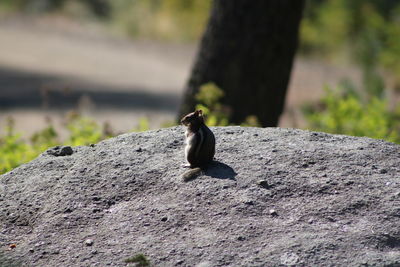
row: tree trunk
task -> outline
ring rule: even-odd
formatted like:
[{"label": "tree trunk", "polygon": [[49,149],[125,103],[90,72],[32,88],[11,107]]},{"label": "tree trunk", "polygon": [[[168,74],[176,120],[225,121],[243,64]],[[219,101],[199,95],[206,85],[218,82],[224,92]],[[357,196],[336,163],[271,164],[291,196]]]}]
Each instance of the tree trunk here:
[{"label": "tree trunk", "polygon": [[183,100],[180,110],[180,116],[193,111],[196,103],[195,96],[201,85],[210,82],[214,83],[225,92],[222,103],[232,108],[230,121],[237,124],[242,122],[250,115],[256,115],[263,127],[276,126],[283,110],[285,97],[295,52],[297,47],[299,25],[305,0],[214,0],[210,18],[205,32],[203,36],[194,66],[190,78],[187,83]]}]

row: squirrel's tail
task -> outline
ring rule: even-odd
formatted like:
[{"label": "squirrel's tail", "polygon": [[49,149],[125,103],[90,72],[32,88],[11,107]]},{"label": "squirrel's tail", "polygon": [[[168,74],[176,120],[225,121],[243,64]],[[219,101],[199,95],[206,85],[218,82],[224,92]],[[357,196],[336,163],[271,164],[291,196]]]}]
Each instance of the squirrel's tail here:
[{"label": "squirrel's tail", "polygon": [[198,167],[191,169],[182,174],[182,179],[185,183],[186,182],[193,180],[198,177],[198,176],[202,174],[203,170],[202,168]]}]

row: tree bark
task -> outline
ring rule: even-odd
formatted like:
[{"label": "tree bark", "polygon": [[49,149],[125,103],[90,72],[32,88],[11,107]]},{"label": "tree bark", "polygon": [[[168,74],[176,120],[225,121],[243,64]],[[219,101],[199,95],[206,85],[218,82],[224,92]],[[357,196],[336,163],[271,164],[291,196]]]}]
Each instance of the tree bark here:
[{"label": "tree bark", "polygon": [[185,89],[183,100],[180,109],[180,117],[194,110],[196,103],[195,97],[201,85],[210,82],[214,83],[226,93],[221,102],[232,108],[230,121],[237,124],[242,122],[250,115],[256,115],[263,127],[276,126],[283,110],[285,97],[298,40],[298,31],[305,0],[214,0],[208,24],[202,39],[195,63]]}]

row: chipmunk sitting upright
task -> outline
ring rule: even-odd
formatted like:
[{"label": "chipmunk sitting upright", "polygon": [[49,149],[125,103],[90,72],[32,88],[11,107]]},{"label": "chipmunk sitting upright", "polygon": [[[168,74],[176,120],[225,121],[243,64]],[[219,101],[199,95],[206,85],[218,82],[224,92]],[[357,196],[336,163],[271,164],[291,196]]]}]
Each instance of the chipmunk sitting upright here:
[{"label": "chipmunk sitting upright", "polygon": [[189,114],[182,118],[181,123],[187,127],[185,134],[186,138],[185,157],[186,161],[188,162],[188,166],[193,169],[184,173],[182,177],[184,181],[188,181],[193,179],[198,176],[208,163],[212,162],[215,152],[215,139],[214,135],[210,129],[205,125],[202,110],[197,110]]}]

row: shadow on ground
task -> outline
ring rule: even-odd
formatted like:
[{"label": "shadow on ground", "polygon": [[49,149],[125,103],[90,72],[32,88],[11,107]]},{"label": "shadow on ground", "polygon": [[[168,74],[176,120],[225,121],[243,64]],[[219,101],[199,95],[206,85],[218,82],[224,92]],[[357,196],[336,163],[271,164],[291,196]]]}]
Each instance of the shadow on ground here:
[{"label": "shadow on ground", "polygon": [[103,85],[85,81],[79,81],[65,77],[23,71],[0,67],[0,109],[19,108],[44,108],[67,109],[75,108],[80,105],[93,104],[98,108],[112,108],[124,110],[150,109],[157,111],[175,111],[180,102],[180,96],[172,93],[155,93],[151,92],[146,88],[140,88],[132,86],[132,88],[120,88],[113,86]]},{"label": "shadow on ground", "polygon": [[214,178],[223,179],[236,180],[235,178],[237,174],[234,169],[230,166],[222,162],[216,160],[211,163],[209,168],[206,170],[205,174],[210,176]]}]

